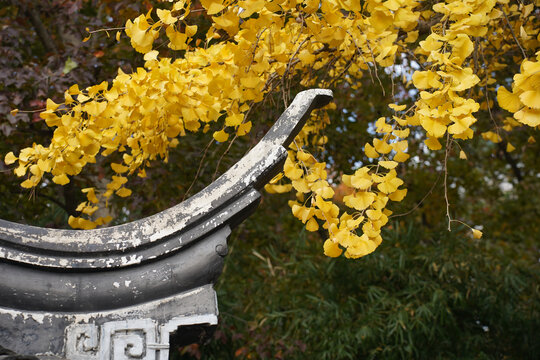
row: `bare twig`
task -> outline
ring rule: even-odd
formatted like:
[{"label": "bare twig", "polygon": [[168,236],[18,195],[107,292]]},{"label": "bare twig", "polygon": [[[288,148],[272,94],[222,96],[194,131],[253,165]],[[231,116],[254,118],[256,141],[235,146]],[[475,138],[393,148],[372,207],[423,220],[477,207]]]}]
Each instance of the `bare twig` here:
[{"label": "bare twig", "polygon": [[[498,136],[500,137],[500,132],[499,127],[493,116],[491,109],[489,95],[488,84],[489,76],[487,70],[486,72],[486,77],[484,89],[488,111],[491,119],[495,127]],[[483,60],[485,64],[487,64],[484,55],[483,48],[480,44],[480,52]]]},{"label": "bare twig", "polygon": [[287,83],[287,78],[292,67],[292,66],[296,65],[297,61],[293,63],[293,61],[299,52],[302,47],[307,41],[311,39],[311,36],[309,36],[304,39],[296,49],[292,56],[290,58],[286,68],[282,76],[282,85],[283,99],[285,107],[287,107],[289,98],[288,93],[287,95],[286,90],[288,87],[286,83]]},{"label": "bare twig", "polygon": [[[222,161],[225,156],[230,150],[233,144],[238,137],[238,134],[235,134],[235,135],[231,141],[229,142],[228,146],[224,152],[220,157],[217,163],[214,174],[213,173],[212,181],[215,179],[219,170],[219,167]],[[244,117],[242,124],[246,122],[247,119],[255,104],[252,101],[249,108],[245,114]]]},{"label": "bare twig", "polygon": [[521,51],[522,55],[524,59],[527,59],[527,56],[524,50],[518,40],[509,21],[508,17],[503,8],[501,4],[499,4],[499,8],[503,14],[505,18],[507,26],[509,29],[514,40],[518,46]]},{"label": "bare twig", "polygon": [[21,11],[27,16],[41,41],[47,52],[51,52],[58,53],[57,47],[48,31],[44,25],[37,11],[35,6],[27,6],[14,0],[10,0],[10,3],[14,6],[19,7]]},{"label": "bare twig", "polygon": [[193,180],[184,195],[182,199],[183,202],[187,196],[197,180],[202,168],[202,166],[208,150],[213,143],[213,138],[206,146],[204,150],[203,156],[200,161],[199,164],[196,174]]},{"label": "bare twig", "polygon": [[367,66],[368,68],[368,72],[370,76],[372,82],[374,82],[374,79],[371,70],[371,66],[370,68],[369,64],[363,55],[363,53],[357,44],[353,35],[348,31],[347,32],[351,38],[351,39],[353,42],[358,53],[359,53],[362,58],[362,59]]},{"label": "bare twig", "polygon": [[[382,90],[383,96],[385,96],[385,90],[381,80],[380,79],[378,75],[378,73],[377,64],[375,59],[374,54],[369,43],[369,41],[366,37],[366,45],[371,55],[373,62],[374,67],[375,75],[380,85]],[[363,33],[359,26],[358,28],[362,34]]]},{"label": "bare twig", "polygon": [[255,60],[255,58],[256,50],[257,50],[260,39],[263,34],[267,29],[266,26],[265,28],[261,30],[257,36],[255,44],[252,47],[252,59],[246,71],[247,72],[249,72],[250,69]]},{"label": "bare twig", "polygon": [[413,212],[420,207],[420,206],[431,194],[435,188],[439,181],[441,174],[440,172],[434,183],[430,189],[425,195],[413,208],[408,211],[404,213],[389,216],[388,218],[400,217],[408,215]]},{"label": "bare twig", "polygon": [[218,173],[221,162],[227,153],[228,153],[236,139],[238,138],[238,135],[236,133],[235,135],[231,141],[229,142],[228,146],[221,156],[220,157],[216,166],[215,171],[212,177],[212,181],[214,181]]},{"label": "bare twig", "polygon": [[106,28],[90,31],[87,32],[90,34],[92,34],[100,32],[105,32],[117,30],[125,30],[125,27],[115,27],[113,28]]},{"label": "bare twig", "polygon": [[446,204],[446,213],[448,220],[448,231],[451,231],[451,225],[452,219],[450,213],[450,205],[448,197],[448,188],[447,184],[448,170],[448,155],[451,147],[450,136],[450,135],[447,131],[446,146],[445,152],[444,167],[444,193]]},{"label": "bare twig", "polygon": [[396,44],[401,47],[406,53],[413,57],[416,62],[420,67],[421,69],[425,71],[426,69],[419,59],[416,56],[412,51],[405,46],[399,42]]}]

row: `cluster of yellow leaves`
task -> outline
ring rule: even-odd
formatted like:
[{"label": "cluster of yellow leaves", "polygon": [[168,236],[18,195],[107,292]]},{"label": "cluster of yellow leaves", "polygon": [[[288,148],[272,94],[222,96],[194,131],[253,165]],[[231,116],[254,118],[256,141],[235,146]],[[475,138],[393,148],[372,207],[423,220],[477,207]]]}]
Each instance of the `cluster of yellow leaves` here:
[{"label": "cluster of yellow leaves", "polygon": [[[376,123],[378,133],[383,134],[383,139],[374,139],[374,147],[369,143],[365,145],[365,153],[368,158],[384,157],[376,164],[362,167],[350,175],[342,175],[342,183],[352,191],[343,198],[343,202],[351,211],[340,211],[339,207],[332,202],[334,191],[327,181],[326,163],[318,163],[313,156],[302,150],[296,152],[290,151],[284,167],[284,175],[291,180],[292,186],[297,193],[297,201],[290,202],[294,216],[301,220],[309,231],[318,231],[320,222],[330,235],[324,244],[324,251],[327,256],[336,257],[345,249],[345,257],[356,258],[372,253],[382,241],[381,229],[387,222],[392,212],[386,208],[389,201],[401,201],[408,191],[400,187],[404,181],[398,178],[395,168],[409,157],[405,152],[408,146],[407,140],[399,140],[408,136],[409,130],[396,129],[385,122],[385,118],[380,118]],[[391,106],[395,109],[402,110],[401,107]],[[392,152],[393,159],[388,159]]]},{"label": "cluster of yellow leaves", "polygon": [[[128,196],[132,192],[126,187],[127,177],[135,173],[143,177],[150,160],[161,158],[167,161],[168,148],[177,144],[176,137],[185,135],[187,131],[208,130],[210,123],[224,118],[223,127],[212,134],[218,142],[227,141],[230,135],[243,136],[251,130],[251,123],[245,117],[251,103],[262,101],[265,91],[270,91],[269,81],[311,67],[316,70],[332,59],[325,49],[337,47],[333,52],[365,57],[369,56],[381,64],[390,64],[398,47],[393,43],[400,29],[412,29],[417,18],[412,11],[416,1],[402,6],[392,2],[369,1],[366,9],[373,14],[373,18],[365,18],[357,1],[270,1],[201,1],[208,15],[212,16],[213,25],[206,35],[207,43],[220,38],[219,31],[225,31],[233,41],[217,41],[203,49],[191,40],[198,28],[185,22],[192,5],[190,0],[173,2],[171,10],[157,9],[157,20],[153,20],[150,12],[126,23],[126,33],[135,49],[144,54],[146,66],[129,75],[121,71],[111,84],[105,82],[80,91],[77,85],[66,91],[64,104],[56,104],[49,100],[47,110],[40,115],[52,127],[56,127],[50,146],[25,149],[18,158],[8,153],[9,163],[19,160],[16,175],[23,176],[30,170],[31,175],[22,185],[26,187],[37,186],[45,173],[52,172],[53,182],[63,185],[69,182],[69,177],[77,174],[89,163],[94,163],[98,154],[105,156],[117,151],[123,153],[123,163],[111,163],[111,168],[116,174],[104,189],[95,189],[93,194],[98,200],[88,198],[78,209],[89,218],[95,211],[96,204],[104,204],[111,195]],[[174,61],[169,58],[159,58],[159,52],[152,47],[163,28],[172,50],[186,50],[184,56]],[[70,221],[72,225],[90,228],[104,222],[101,218],[94,221]],[[334,76],[345,69],[346,57],[335,58]],[[365,61],[349,70],[359,72],[368,66]]]},{"label": "cluster of yellow leaves", "polygon": [[514,113],[514,117],[518,122],[532,127],[536,127],[540,125],[540,50],[537,54],[536,61],[532,61],[526,60],[521,63],[521,73],[514,76],[512,86],[512,92],[510,92],[503,86],[499,87],[497,94],[497,98],[500,106],[507,111]]},{"label": "cluster of yellow leaves", "polygon": [[[15,173],[26,177],[21,186],[29,188],[38,185],[45,174],[51,173],[53,182],[63,185],[100,155],[105,157],[115,152],[122,153],[122,162],[109,164],[114,175],[104,187],[83,189],[87,199],[78,209],[83,216],[70,219],[70,226],[88,229],[107,222],[111,218],[95,218],[96,211],[114,195],[125,197],[132,193],[126,186],[130,175],[145,177],[145,168],[155,159],[167,160],[169,148],[178,145],[178,138],[189,132],[213,130],[212,135],[218,143],[250,133],[251,127],[248,115],[252,105],[263,100],[266,93],[281,90],[285,104],[289,101],[288,85],[294,75],[302,74],[301,86],[329,87],[342,81],[355,90],[365,72],[378,77],[377,68],[393,66],[402,55],[412,55],[420,68],[412,76],[412,83],[418,91],[418,100],[405,112],[405,105],[389,105],[396,115],[375,120],[377,137],[364,146],[364,155],[373,162],[340,179],[351,191],[343,200],[348,210],[342,210],[334,200],[333,179],[329,181],[326,163],[317,161],[306,149],[312,147],[323,147],[327,140],[323,133],[330,120],[326,114],[313,116],[291,146],[284,170],[266,189],[271,192],[295,191],[297,200],[291,202],[292,211],[310,231],[325,230],[330,235],[323,248],[328,256],[339,256],[345,249],[345,256],[355,258],[371,253],[381,242],[381,231],[391,213],[387,206],[390,201],[401,201],[407,192],[398,176],[397,165],[408,160],[408,139],[411,127],[424,129],[428,149],[437,150],[443,147],[439,139],[447,134],[447,142],[471,139],[474,134],[472,126],[477,120],[473,113],[492,107],[489,98],[490,73],[505,67],[497,61],[481,66],[485,43],[493,43],[507,51],[516,32],[524,49],[538,49],[537,5],[510,5],[507,0],[450,0],[433,4],[414,0],[271,0],[203,0],[199,1],[213,24],[205,34],[189,22],[194,4],[189,0],[175,0],[169,9],[157,9],[127,21],[125,30],[135,50],[144,54],[145,66],[128,75],[120,71],[114,80],[81,90],[75,85],[66,91],[64,104],[56,104],[50,100],[41,116],[55,130],[50,146],[35,145],[20,152],[19,157],[10,152],[4,160],[9,164],[18,162]],[[537,61],[523,60],[521,74],[515,75],[511,93],[501,86],[498,93],[499,105],[515,114],[504,119],[504,130],[522,125],[539,126],[539,54]],[[159,36],[165,36],[169,49],[181,52],[176,60],[162,56],[154,45]],[[499,132],[488,131],[481,136],[492,141],[501,141]],[[418,23],[429,23],[434,19],[428,35],[422,33]],[[502,27],[508,16],[518,19],[513,28]],[[470,96],[477,85],[483,85],[485,90],[474,92],[487,98]]]},{"label": "cluster of yellow leaves", "polygon": [[438,3],[433,6],[433,11],[443,15],[440,27],[434,27],[431,34],[424,40],[420,42],[417,52],[420,56],[426,57],[426,62],[432,64],[428,69],[415,72],[412,77],[413,84],[420,92],[420,98],[416,103],[417,109],[414,115],[407,120],[409,125],[421,125],[425,130],[428,137],[425,142],[429,149],[436,150],[443,148],[438,139],[444,136],[448,132],[455,139],[469,139],[473,137],[473,131],[471,127],[477,120],[473,114],[479,110],[480,106],[474,99],[467,98],[460,94],[476,85],[480,80],[470,65],[467,61],[473,52],[475,46],[470,38],[484,36],[487,32],[487,25],[489,21],[502,15],[495,7],[496,0],[478,1],[458,0],[447,3]]}]

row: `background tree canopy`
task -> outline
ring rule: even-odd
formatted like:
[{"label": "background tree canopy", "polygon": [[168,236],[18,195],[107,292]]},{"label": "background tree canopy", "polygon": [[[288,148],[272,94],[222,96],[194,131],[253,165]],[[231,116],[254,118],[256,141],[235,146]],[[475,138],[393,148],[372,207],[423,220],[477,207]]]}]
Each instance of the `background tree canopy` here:
[{"label": "background tree canopy", "polygon": [[[538,136],[540,97],[539,33],[540,5],[537,1],[251,1],[132,1],[84,0],[3,1],[1,5],[0,150],[2,171],[0,216],[4,219],[42,226],[87,228],[109,222],[113,225],[157,213],[196,193],[237,160],[261,138],[297,92],[310,86],[332,88],[336,104],[314,115],[293,145],[282,177],[267,188],[269,192],[294,192],[290,195],[265,195],[258,213],[234,233],[225,270],[217,286],[222,314],[221,325],[211,345],[182,348],[176,356],[212,358],[539,358],[539,297],[538,242],[540,231]],[[357,261],[323,258],[322,248],[329,256],[365,257]]]}]

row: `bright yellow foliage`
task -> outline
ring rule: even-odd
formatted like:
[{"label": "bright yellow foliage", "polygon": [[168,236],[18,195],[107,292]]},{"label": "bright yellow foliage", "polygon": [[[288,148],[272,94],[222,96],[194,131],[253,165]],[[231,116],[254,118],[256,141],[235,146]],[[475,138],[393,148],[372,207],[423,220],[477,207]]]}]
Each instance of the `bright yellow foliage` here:
[{"label": "bright yellow foliage", "polygon": [[[529,4],[500,0],[455,0],[428,2],[412,0],[303,0],[200,0],[213,25],[206,34],[199,34],[197,26],[187,23],[193,3],[189,0],[174,1],[170,10],[160,9],[127,21],[125,30],[135,50],[143,54],[145,66],[128,75],[120,70],[114,80],[84,89],[74,85],[66,91],[64,105],[47,100],[47,109],[40,116],[56,130],[49,146],[36,145],[22,150],[18,157],[9,152],[4,159],[7,164],[17,163],[16,176],[28,176],[21,186],[34,187],[50,172],[53,182],[64,185],[98,157],[122,151],[124,162],[110,164],[115,174],[103,189],[93,188],[83,189],[88,201],[80,205],[80,211],[88,217],[69,217],[71,227],[88,229],[109,222],[110,218],[91,219],[98,206],[102,206],[113,194],[124,197],[132,193],[124,186],[133,173],[143,177],[150,160],[168,159],[168,149],[178,143],[177,138],[199,130],[208,131],[210,124],[216,122],[221,130],[211,133],[216,142],[227,142],[232,135],[244,136],[250,132],[252,125],[247,116],[251,104],[261,102],[270,91],[281,91],[286,106],[289,100],[287,81],[292,75],[329,68],[327,76],[321,83],[308,76],[303,77],[301,85],[307,87],[331,87],[334,81],[347,82],[351,88],[359,87],[356,80],[374,69],[392,67],[403,54],[413,55],[418,69],[405,81],[417,95],[412,107],[395,103],[388,105],[395,115],[374,119],[377,136],[363,147],[364,155],[374,162],[341,177],[342,183],[351,190],[343,199],[345,210],[333,202],[334,190],[328,179],[327,164],[316,160],[307,150],[312,146],[324,147],[327,139],[321,132],[329,122],[327,114],[315,114],[292,144],[282,173],[265,188],[270,192],[297,191],[297,200],[290,202],[293,214],[304,223],[308,231],[326,230],[330,236],[323,246],[325,255],[357,258],[372,253],[382,241],[381,230],[390,217],[389,201],[401,201],[407,193],[396,169],[409,159],[408,147],[411,128],[423,129],[425,144],[429,150],[449,149],[451,143],[471,139],[475,136],[476,111],[493,107],[495,97],[501,108],[512,113],[513,118],[507,115],[501,126],[505,132],[519,126],[539,127],[540,123],[540,63],[538,14],[539,1]],[[520,73],[513,76],[513,82],[496,87],[490,74],[506,67],[496,62],[486,63],[483,58],[490,43],[504,51],[517,46],[523,53]],[[175,60],[161,56],[153,42],[163,33],[170,49],[186,52]],[[481,133],[484,139],[494,142],[502,141],[498,128]],[[201,35],[207,39],[199,47],[193,38]],[[483,233],[473,229],[473,236],[478,239]],[[508,152],[516,149],[508,142]],[[458,157],[467,159],[461,150]]]}]

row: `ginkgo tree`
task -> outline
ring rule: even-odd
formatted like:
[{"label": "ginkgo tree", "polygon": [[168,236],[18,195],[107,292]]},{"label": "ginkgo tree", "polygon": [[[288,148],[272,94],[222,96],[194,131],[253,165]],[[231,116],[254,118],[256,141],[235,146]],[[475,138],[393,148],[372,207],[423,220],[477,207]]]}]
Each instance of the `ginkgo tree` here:
[{"label": "ginkgo tree", "polygon": [[[540,1],[478,0],[421,1],[403,0],[272,0],[183,0],[155,3],[159,7],[126,22],[124,29],[117,30],[116,39],[127,37],[145,64],[129,74],[119,69],[117,77],[83,89],[77,83],[65,90],[63,102],[47,100],[46,109],[39,115],[54,132],[49,145],[38,144],[4,156],[5,164],[16,164],[14,171],[24,188],[34,188],[49,176],[55,184],[65,185],[99,158],[120,154],[108,163],[113,174],[107,182],[81,189],[87,199],[76,208],[81,216],[68,218],[72,228],[90,229],[108,223],[112,217],[96,215],[114,196],[130,197],[129,178],[146,176],[146,171],[154,160],[167,162],[170,150],[193,132],[211,133],[215,142],[234,142],[238,137],[252,136],[252,108],[266,98],[278,94],[285,107],[290,103],[291,89],[316,87],[340,89],[354,95],[367,77],[392,97],[385,114],[375,114],[369,119],[371,140],[358,146],[364,152],[345,174],[334,174],[331,160],[324,162],[318,157],[329,140],[324,131],[333,125],[327,111],[316,112],[291,145],[283,171],[265,187],[268,192],[293,192],[296,198],[289,202],[294,216],[301,220],[309,231],[322,231],[327,237],[323,247],[325,255],[357,258],[373,252],[382,241],[381,230],[392,216],[391,203],[402,201],[407,194],[406,185],[397,173],[418,155],[409,150],[410,140],[423,139],[425,152],[443,152],[444,201],[449,231],[457,222],[470,228],[475,239],[483,233],[455,216],[448,193],[448,162],[451,157],[468,158],[463,145],[479,137],[488,142],[505,145],[504,152],[531,151],[540,123]],[[527,133],[527,143],[517,145],[514,133]],[[337,202],[336,188],[347,193]],[[382,77],[390,74],[391,84],[383,84]],[[196,21],[201,15],[207,19],[207,26]]]}]

